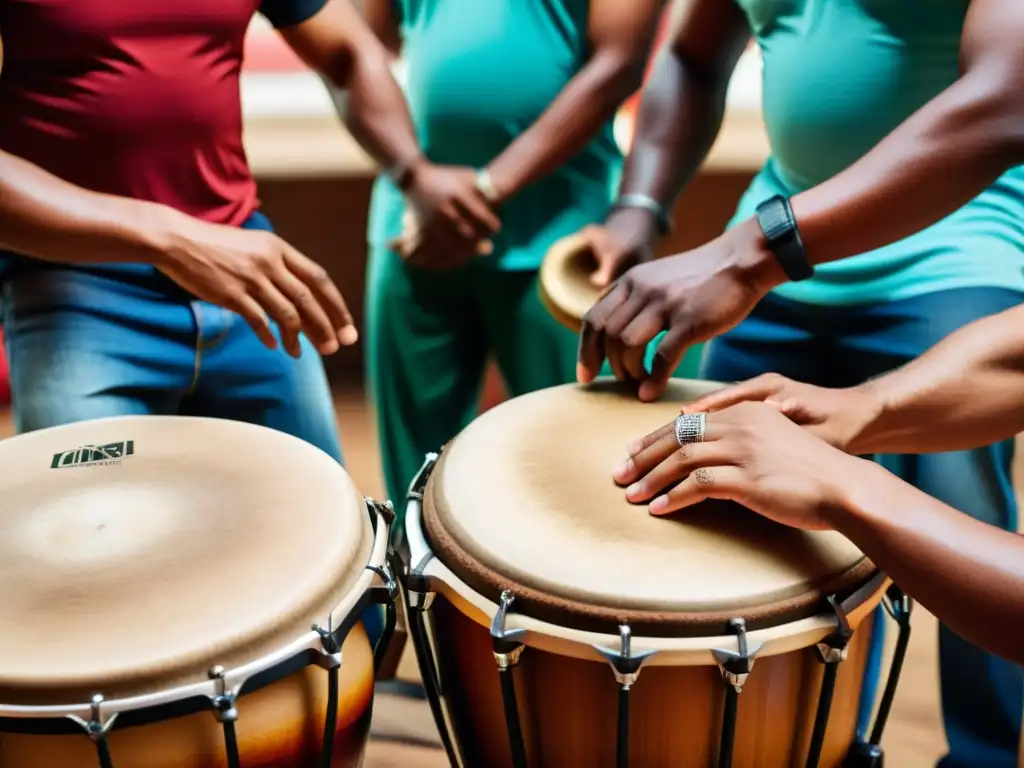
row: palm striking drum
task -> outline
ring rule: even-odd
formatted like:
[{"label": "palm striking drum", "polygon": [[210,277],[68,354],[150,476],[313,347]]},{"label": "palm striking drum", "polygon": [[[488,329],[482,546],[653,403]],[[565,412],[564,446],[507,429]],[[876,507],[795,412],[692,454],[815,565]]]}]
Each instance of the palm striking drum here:
[{"label": "palm striking drum", "polygon": [[359,766],[365,746],[373,693],[375,656],[359,616],[374,602],[387,607],[382,651],[394,626],[396,586],[386,557],[391,508],[360,496],[348,475],[327,454],[293,437],[265,428],[222,420],[179,417],[121,417],[42,430],[0,442],[0,573],[3,577],[0,604],[0,767],[7,768],[258,768]]},{"label": "palm striking drum", "polygon": [[436,455],[429,456],[409,495],[407,513],[410,559],[403,577],[409,625],[433,711],[452,765],[479,768],[553,766],[599,768],[839,766],[850,752],[857,765],[882,765],[878,742],[898,676],[891,673],[871,742],[851,749],[876,608],[883,599],[900,621],[903,647],[909,603],[850,541],[836,533],[788,529],[731,503],[708,503],[662,519],[628,503],[610,475],[633,439],[674,419],[683,403],[714,388],[715,384],[675,380],[661,403],[642,404],[613,382],[601,380],[585,388],[570,384],[516,398],[486,412]]}]

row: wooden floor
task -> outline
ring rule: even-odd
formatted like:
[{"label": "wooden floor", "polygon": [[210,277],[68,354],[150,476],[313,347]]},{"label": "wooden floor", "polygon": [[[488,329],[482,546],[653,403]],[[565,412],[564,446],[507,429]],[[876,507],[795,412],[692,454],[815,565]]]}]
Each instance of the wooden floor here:
[{"label": "wooden floor", "polygon": [[[886,764],[894,768],[924,768],[931,765],[945,751],[945,740],[939,717],[936,651],[936,621],[923,610],[916,609],[911,645],[905,670],[885,740]],[[447,764],[444,755],[437,746],[437,737],[425,702],[390,696],[379,696],[375,705],[372,740],[364,768],[441,768]],[[372,421],[360,395],[338,396],[337,409],[348,469],[363,493],[380,498],[384,495]],[[406,654],[399,675],[408,679],[416,678],[415,665]],[[11,433],[11,425],[8,416],[0,411],[0,438]],[[404,742],[410,741],[421,745],[415,747]]]}]

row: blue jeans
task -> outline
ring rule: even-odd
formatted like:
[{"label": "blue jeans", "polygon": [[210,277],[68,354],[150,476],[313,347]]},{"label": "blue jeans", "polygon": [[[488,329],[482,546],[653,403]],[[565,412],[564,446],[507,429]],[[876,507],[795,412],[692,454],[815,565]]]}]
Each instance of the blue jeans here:
[{"label": "blue jeans", "polygon": [[[972,288],[943,291],[886,304],[854,307],[824,307],[801,304],[770,295],[759,303],[751,315],[736,328],[713,341],[706,349],[702,377],[725,382],[742,380],[767,372],[777,372],[793,379],[830,387],[851,386],[905,364],[957,329],[979,318],[1019,305],[1024,296],[1016,291],[996,288]],[[950,751],[940,763],[941,768],[1016,768],[1024,701],[1024,670],[982,651],[941,625],[939,641],[942,710]],[[1017,508],[1010,477],[1014,445],[1012,440],[978,450],[908,456],[879,456],[878,460],[897,475],[932,496],[977,519],[1007,530],[1017,530]],[[873,663],[869,662],[862,702],[861,735],[871,711],[878,685],[882,632],[875,633]]]},{"label": "blue jeans", "polygon": [[[14,273],[3,286],[0,315],[7,345],[16,430],[22,432],[79,421],[122,415],[196,415],[249,422],[291,434],[320,448],[340,463],[342,459],[333,401],[320,355],[305,337],[301,337],[302,355],[295,360],[282,350],[268,350],[239,315],[185,294],[160,273],[144,268],[63,269],[47,267]],[[245,224],[245,228],[271,230],[270,221],[257,212]],[[371,610],[367,624],[381,624],[380,610]],[[380,629],[367,625],[372,639]]]}]

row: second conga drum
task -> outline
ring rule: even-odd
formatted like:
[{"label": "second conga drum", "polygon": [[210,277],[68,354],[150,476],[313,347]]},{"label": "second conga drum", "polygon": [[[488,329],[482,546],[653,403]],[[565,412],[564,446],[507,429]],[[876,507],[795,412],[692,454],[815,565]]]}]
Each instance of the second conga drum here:
[{"label": "second conga drum", "polygon": [[630,506],[610,476],[631,441],[675,418],[682,403],[716,386],[676,380],[661,403],[643,405],[612,383],[558,387],[508,401],[484,414],[427,464],[411,491],[407,515],[411,556],[406,580],[410,630],[451,762],[470,768],[541,766],[600,768],[840,766],[852,745],[875,608],[883,598],[889,582],[851,542],[835,532],[808,532],[785,528],[732,504],[708,503],[668,518],[651,517],[645,508]]},{"label": "second conga drum", "polygon": [[[97,420],[34,432],[0,442],[0,622],[0,768],[341,768],[361,765],[372,707],[375,658],[360,617],[370,602],[390,603],[395,591],[386,561],[390,508],[362,497],[345,471],[321,450],[279,431],[224,420],[141,416]],[[383,642],[394,625],[391,608]]]}]

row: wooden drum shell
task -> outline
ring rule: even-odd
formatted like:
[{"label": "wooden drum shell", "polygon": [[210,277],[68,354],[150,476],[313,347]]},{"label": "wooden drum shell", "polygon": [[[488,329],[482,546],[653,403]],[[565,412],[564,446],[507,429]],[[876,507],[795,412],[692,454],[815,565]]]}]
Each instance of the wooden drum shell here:
[{"label": "wooden drum shell", "polygon": [[[308,667],[265,688],[239,698],[237,729],[241,768],[287,768],[320,764],[327,699],[327,672],[316,667]],[[223,729],[211,712],[202,712],[143,726],[112,730],[108,737],[114,768],[227,768]],[[357,768],[362,762],[368,737],[373,695],[373,654],[364,628],[357,622],[344,643],[339,678],[339,706],[332,768]],[[96,749],[85,734],[52,736],[0,733],[0,768],[98,768]]]},{"label": "wooden drum shell", "polygon": [[[551,653],[527,646],[514,672],[522,726],[531,768],[556,767],[616,768],[617,685],[609,664]],[[710,666],[655,666],[644,668],[630,692],[630,765],[640,768],[675,768],[714,765],[720,734],[725,690],[718,667]],[[438,671],[465,768],[512,768],[507,728],[488,629],[466,616],[440,593],[431,607]],[[813,646],[797,651],[757,659],[739,700],[733,768],[795,768],[805,764],[824,668]],[[848,646],[848,659],[840,665],[819,768],[839,768],[853,742],[863,678],[873,626],[873,615],[866,617]]]}]

